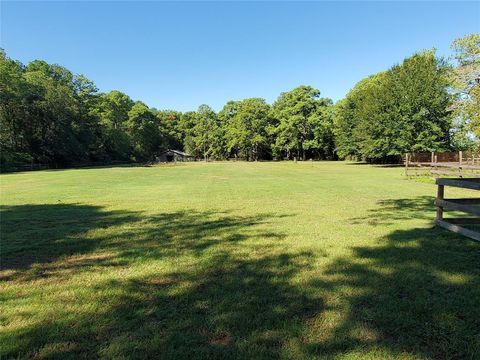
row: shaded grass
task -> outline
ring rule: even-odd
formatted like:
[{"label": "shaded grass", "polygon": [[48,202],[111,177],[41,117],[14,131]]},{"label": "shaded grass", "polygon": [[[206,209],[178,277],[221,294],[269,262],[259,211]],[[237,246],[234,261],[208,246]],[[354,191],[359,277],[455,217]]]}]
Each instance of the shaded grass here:
[{"label": "shaded grass", "polygon": [[[434,186],[402,179],[402,169],[346,165],[342,163],[222,163],[218,164],[193,164],[171,167],[91,169],[2,175],[0,354],[4,358],[219,358],[337,358],[474,359],[480,351],[480,244],[432,227]],[[452,195],[465,196],[469,193],[454,190]]]}]

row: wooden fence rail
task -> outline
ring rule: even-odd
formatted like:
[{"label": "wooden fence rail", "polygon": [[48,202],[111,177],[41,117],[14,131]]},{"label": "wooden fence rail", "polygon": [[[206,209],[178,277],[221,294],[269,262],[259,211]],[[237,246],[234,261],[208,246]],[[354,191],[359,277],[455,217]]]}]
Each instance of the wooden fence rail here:
[{"label": "wooden fence rail", "polygon": [[460,151],[458,152],[449,152],[437,153],[433,152],[429,153],[407,153],[404,160],[405,168],[405,176],[423,176],[428,175],[436,177],[447,176],[476,178],[476,177],[480,178],[480,154]]},{"label": "wooden fence rail", "polygon": [[[464,227],[466,225],[480,227],[480,198],[468,198],[446,199],[444,190],[445,186],[458,187],[473,190],[480,190],[480,179],[476,178],[444,178],[442,179],[437,179],[436,183],[438,187],[437,193],[437,197],[435,201],[436,209],[436,214],[435,223],[439,226],[451,231],[461,234],[475,240],[480,241],[480,233],[477,229]],[[462,212],[477,217],[466,217],[444,218],[444,210],[448,210]]]}]

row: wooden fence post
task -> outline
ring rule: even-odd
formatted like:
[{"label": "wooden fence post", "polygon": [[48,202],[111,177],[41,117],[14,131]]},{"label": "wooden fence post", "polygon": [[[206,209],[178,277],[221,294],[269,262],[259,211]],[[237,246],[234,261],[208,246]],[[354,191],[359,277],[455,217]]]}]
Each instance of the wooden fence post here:
[{"label": "wooden fence post", "polygon": [[408,176],[408,169],[409,157],[409,153],[406,153],[405,156],[405,176],[409,177]]},{"label": "wooden fence post", "polygon": [[[444,198],[444,185],[438,185],[437,194],[437,201],[443,200]],[[443,207],[437,204],[436,211],[436,220],[442,220],[443,218]]]}]

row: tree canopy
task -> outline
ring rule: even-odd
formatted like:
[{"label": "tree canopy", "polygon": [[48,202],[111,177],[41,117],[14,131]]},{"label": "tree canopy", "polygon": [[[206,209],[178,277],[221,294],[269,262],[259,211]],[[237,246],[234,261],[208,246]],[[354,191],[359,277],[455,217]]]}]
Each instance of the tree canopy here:
[{"label": "tree canopy", "polygon": [[322,158],[330,158],[333,154],[333,137],[331,134],[331,116],[328,108],[333,105],[332,100],[320,97],[320,91],[309,86],[300,86],[288,92],[282,93],[272,107],[272,112],[273,116],[277,121],[277,125],[273,130],[276,139],[273,149],[275,155],[282,154],[289,158],[293,155],[297,158],[306,159],[307,153],[315,154]]},{"label": "tree canopy", "polygon": [[[476,138],[480,138],[480,34],[476,33],[455,40],[452,44],[452,48],[454,51],[454,57],[455,65],[452,70],[450,78],[454,97],[454,102],[452,107],[456,119],[457,127],[461,132],[463,129],[463,146],[467,145],[472,143],[472,137],[468,138],[468,133],[474,134]],[[465,140],[465,133],[467,134],[467,138]]]},{"label": "tree canopy", "polygon": [[263,98],[250,98],[240,101],[231,101],[227,103],[219,114],[221,121],[225,128],[226,150],[229,156],[247,160],[255,160],[269,158],[270,154],[268,129],[271,124],[271,120],[270,107]]},{"label": "tree canopy", "polygon": [[436,56],[434,50],[420,51],[387,70],[370,76],[358,82],[346,96],[334,105],[332,100],[321,96],[320,90],[304,84],[282,94],[270,106],[265,99],[257,97],[230,101],[217,113],[207,105],[201,105],[197,110],[183,113],[173,110],[157,110],[116,90],[101,94],[92,81],[59,65],[36,60],[25,65],[8,57],[4,51],[0,51],[0,158],[2,169],[14,168],[23,164],[46,164],[52,166],[69,166],[77,164],[122,161],[150,161],[166,149],[183,150],[200,159],[240,159],[249,161],[277,159],[360,159],[373,162],[396,161],[406,152],[472,148],[477,146],[480,135],[480,34],[471,34],[453,41],[454,58],[449,62]]},{"label": "tree canopy", "polygon": [[357,84],[337,106],[335,120],[336,145],[339,156],[359,158],[369,161],[378,162],[392,161],[408,152],[421,152],[445,150],[450,147],[451,114],[448,109],[451,103],[451,97],[448,91],[448,66],[443,60],[436,57],[433,49],[415,54],[387,71],[373,75]]}]

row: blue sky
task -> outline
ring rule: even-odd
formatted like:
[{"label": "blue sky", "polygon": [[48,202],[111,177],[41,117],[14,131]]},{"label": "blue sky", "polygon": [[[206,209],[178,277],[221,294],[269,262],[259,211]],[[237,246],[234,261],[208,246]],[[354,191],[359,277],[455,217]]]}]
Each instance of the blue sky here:
[{"label": "blue sky", "polygon": [[279,94],[301,84],[307,84],[319,89],[324,96],[339,100],[360,80],[370,74],[386,69],[419,50],[435,47],[440,55],[450,55],[449,45],[454,38],[473,32],[480,32],[480,2],[208,2],[9,2],[1,1],[1,45],[10,57],[26,63],[37,58],[60,64],[77,73],[82,73],[94,81],[101,91],[117,89],[158,109],[194,110],[204,102],[219,111],[226,101],[261,96],[271,103]]}]

